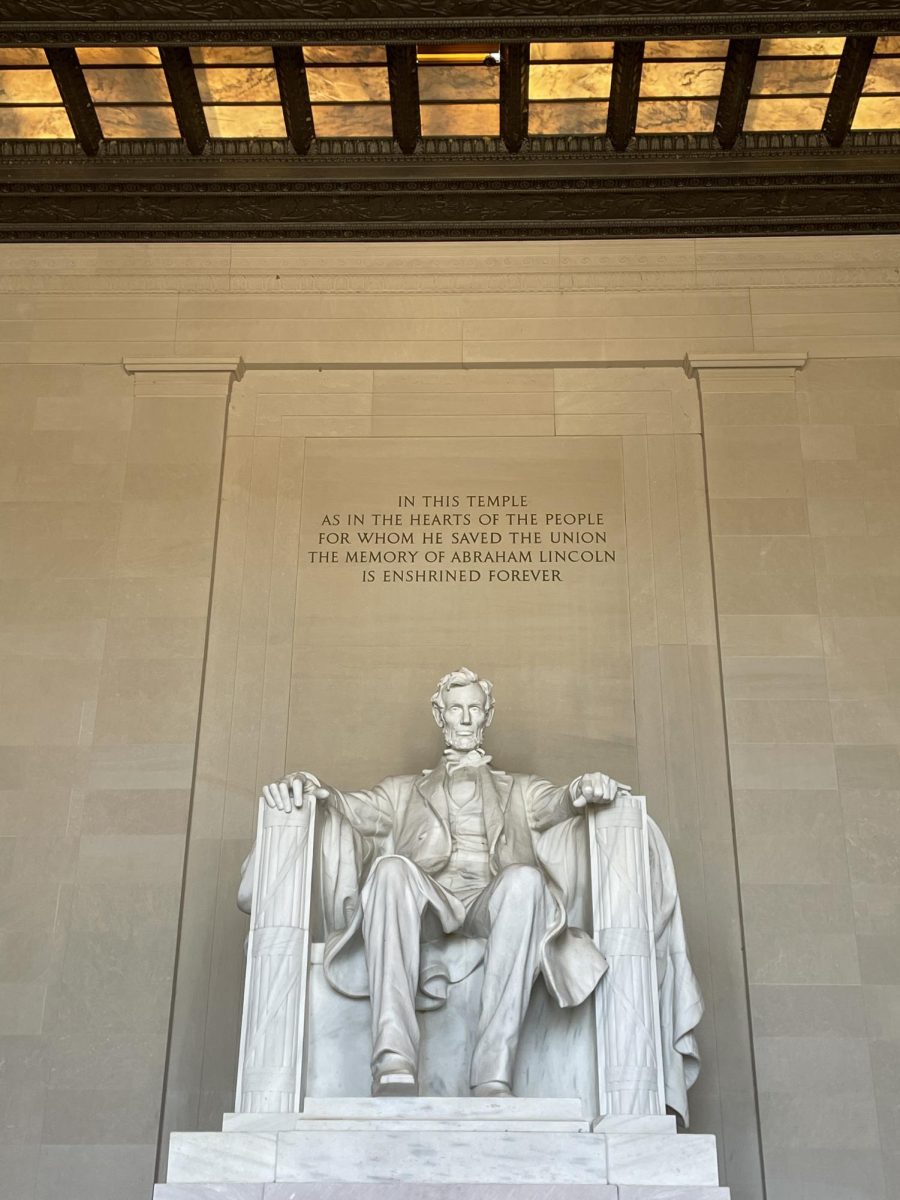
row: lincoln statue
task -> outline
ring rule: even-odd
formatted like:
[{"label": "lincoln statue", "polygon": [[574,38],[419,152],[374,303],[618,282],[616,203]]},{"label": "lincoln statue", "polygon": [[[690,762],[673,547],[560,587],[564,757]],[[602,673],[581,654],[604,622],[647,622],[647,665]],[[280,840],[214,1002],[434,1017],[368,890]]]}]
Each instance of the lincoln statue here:
[{"label": "lincoln statue", "polygon": [[333,962],[361,935],[372,1010],[373,1094],[416,1094],[419,1032],[416,1010],[420,983],[422,930],[436,920],[445,934],[484,939],[482,993],[469,1083],[475,1096],[509,1096],[519,1035],[535,979],[540,972],[560,1006],[576,1005],[593,992],[607,964],[586,932],[567,927],[565,898],[540,857],[535,835],[578,814],[589,804],[611,802],[623,786],[603,773],[587,773],[561,788],[533,776],[511,775],[494,769],[481,744],[494,712],[491,683],[464,667],[441,678],[432,700],[433,715],[444,736],[445,750],[437,767],[422,774],[390,777],[371,790],[343,792],[301,771],[263,789],[264,802],[282,810],[316,801],[330,805],[362,837],[379,839],[381,850],[362,879],[356,911],[328,953]]}]

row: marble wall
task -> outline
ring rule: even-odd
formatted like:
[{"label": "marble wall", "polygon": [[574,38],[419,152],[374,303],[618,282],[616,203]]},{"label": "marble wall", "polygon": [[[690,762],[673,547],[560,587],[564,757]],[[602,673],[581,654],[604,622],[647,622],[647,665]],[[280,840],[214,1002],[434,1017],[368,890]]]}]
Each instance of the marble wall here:
[{"label": "marble wall", "polygon": [[[900,436],[900,360],[813,361],[802,370],[700,370],[718,606],[760,1109],[770,1200],[814,1196],[881,1200],[900,1191],[900,954]],[[773,311],[790,312],[803,294],[785,290],[765,298]]]},{"label": "marble wall", "polygon": [[[691,900],[689,922],[707,978],[728,984],[706,1027],[716,1094],[697,1119],[720,1122],[727,1176],[739,1198],[760,1198],[752,1078],[740,1032],[743,986],[739,933],[717,902],[738,864],[765,1172],[769,1200],[885,1200],[896,1192],[900,981],[896,954],[900,779],[898,565],[900,238],[875,237],[419,246],[9,246],[0,250],[0,852],[4,855],[0,1000],[0,1197],[144,1200],[154,1173],[159,1119],[183,1129],[211,1123],[230,1102],[242,918],[233,909],[233,876],[248,839],[248,796],[286,754],[303,443],[314,438],[609,437],[646,446],[643,475],[658,497],[643,560],[653,571],[632,585],[636,703],[641,783],[664,816]],[[804,368],[709,366],[710,356],[810,355]],[[189,803],[195,774],[177,984],[173,986]],[[708,492],[717,611],[696,584],[708,577]],[[687,709],[676,698],[701,677],[706,707]],[[727,708],[728,762],[718,733],[720,677]],[[717,822],[712,840],[695,823],[701,810]],[[680,366],[686,352],[699,367],[699,383]],[[717,960],[714,945],[730,946],[736,958]],[[247,373],[232,387],[238,355]]]},{"label": "marble wall", "polygon": [[4,1197],[147,1196],[153,1176],[209,599],[228,375],[215,373],[127,376],[121,365],[12,365],[0,369],[0,482],[0,851],[3,857],[0,1052],[3,1100],[0,1192]]}]

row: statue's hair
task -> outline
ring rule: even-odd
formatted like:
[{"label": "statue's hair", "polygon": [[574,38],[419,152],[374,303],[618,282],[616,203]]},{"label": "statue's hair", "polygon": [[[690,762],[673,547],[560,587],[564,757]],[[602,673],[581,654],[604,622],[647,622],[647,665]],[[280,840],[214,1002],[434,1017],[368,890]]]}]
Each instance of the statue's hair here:
[{"label": "statue's hair", "polygon": [[493,693],[493,686],[490,681],[479,677],[476,673],[464,666],[443,676],[439,682],[431,701],[433,708],[438,712],[442,712],[445,706],[444,697],[445,691],[450,688],[476,684],[480,687],[485,699],[485,712],[490,713],[494,706]]}]

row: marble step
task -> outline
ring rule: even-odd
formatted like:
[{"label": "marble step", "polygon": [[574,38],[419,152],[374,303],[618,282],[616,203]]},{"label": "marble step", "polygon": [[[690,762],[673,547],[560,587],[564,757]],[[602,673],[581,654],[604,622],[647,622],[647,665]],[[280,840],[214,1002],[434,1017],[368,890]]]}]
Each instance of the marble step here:
[{"label": "marble step", "polygon": [[152,1200],[729,1200],[730,1193],[727,1188],[696,1186],[659,1187],[570,1184],[566,1185],[474,1184],[403,1184],[366,1183],[308,1184],[285,1183],[215,1185],[182,1183],[178,1184],[156,1184]]},{"label": "marble step", "polygon": [[445,1129],[480,1131],[484,1129],[526,1132],[579,1132],[589,1130],[589,1121],[583,1114],[580,1100],[555,1098],[383,1097],[360,1097],[356,1098],[307,1098],[303,1114],[259,1113],[226,1114],[223,1119],[223,1131],[284,1132],[317,1129],[426,1130],[438,1124]]},{"label": "marble step", "polygon": [[171,1136],[167,1182],[220,1184],[285,1182],[326,1184],[423,1183],[615,1184],[715,1186],[718,1182],[715,1139],[704,1135],[605,1134],[548,1130],[541,1134],[504,1131],[487,1122],[479,1133],[442,1128],[366,1131],[316,1127],[293,1132],[176,1133]]}]

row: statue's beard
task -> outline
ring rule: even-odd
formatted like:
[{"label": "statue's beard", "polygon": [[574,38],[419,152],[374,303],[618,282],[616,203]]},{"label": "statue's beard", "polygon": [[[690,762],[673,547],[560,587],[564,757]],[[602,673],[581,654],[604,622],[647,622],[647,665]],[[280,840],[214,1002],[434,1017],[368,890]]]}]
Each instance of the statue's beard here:
[{"label": "statue's beard", "polygon": [[444,730],[444,742],[447,747],[460,750],[469,750],[481,747],[483,741],[484,731],[483,727],[477,731],[473,730],[469,732]]}]

